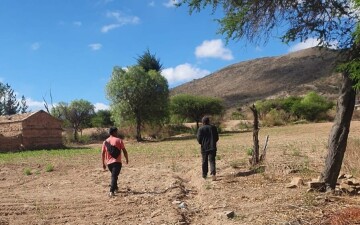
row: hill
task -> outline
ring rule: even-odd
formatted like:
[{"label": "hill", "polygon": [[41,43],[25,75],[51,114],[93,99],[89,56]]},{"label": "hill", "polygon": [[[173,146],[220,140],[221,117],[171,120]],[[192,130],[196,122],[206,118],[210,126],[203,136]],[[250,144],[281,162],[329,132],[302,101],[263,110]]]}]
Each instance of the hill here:
[{"label": "hill", "polygon": [[276,96],[302,95],[313,90],[332,99],[336,97],[339,91],[341,78],[339,74],[335,72],[336,62],[339,57],[339,51],[315,47],[280,56],[274,57],[266,57],[238,63],[231,65],[213,73],[203,78],[194,80],[176,87],[171,90],[171,95],[186,93],[196,95],[219,97],[225,100],[226,105],[230,108],[243,105],[248,104],[260,99],[278,97]]}]

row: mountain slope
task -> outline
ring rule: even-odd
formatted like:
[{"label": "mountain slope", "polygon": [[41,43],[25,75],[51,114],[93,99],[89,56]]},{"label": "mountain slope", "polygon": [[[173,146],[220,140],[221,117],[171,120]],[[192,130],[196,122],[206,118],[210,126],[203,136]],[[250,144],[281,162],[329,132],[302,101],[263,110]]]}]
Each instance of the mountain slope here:
[{"label": "mountain slope", "polygon": [[316,91],[331,98],[335,98],[339,90],[340,78],[339,74],[335,72],[336,62],[339,57],[338,51],[327,49],[321,49],[316,47],[276,57],[268,57],[242,62],[228,66],[203,78],[192,81],[171,89],[171,95],[183,93],[216,97],[224,99],[228,107],[232,107],[249,103],[260,99],[278,96],[297,95],[301,95],[306,93],[311,90]]}]

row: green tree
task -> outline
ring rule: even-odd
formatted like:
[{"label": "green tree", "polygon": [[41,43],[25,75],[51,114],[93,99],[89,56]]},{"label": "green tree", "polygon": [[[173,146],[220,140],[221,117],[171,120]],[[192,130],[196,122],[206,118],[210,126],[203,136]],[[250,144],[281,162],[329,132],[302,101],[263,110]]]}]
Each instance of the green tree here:
[{"label": "green tree", "polygon": [[3,115],[4,115],[4,104],[3,104],[5,97],[5,86],[4,84],[0,82],[0,116]]},{"label": "green tree", "polygon": [[158,72],[161,72],[162,68],[162,65],[159,58],[158,57],[157,59],[155,54],[151,54],[149,49],[148,49],[140,56],[138,56],[137,61],[137,65],[142,67],[147,72],[151,71],[149,70],[154,70]]},{"label": "green tree", "polygon": [[291,109],[293,113],[299,117],[302,117],[307,120],[312,121],[322,119],[324,119],[320,116],[324,114],[329,110],[335,105],[330,101],[328,101],[323,97],[319,95],[314,92],[309,92],[298,104],[294,104]]},{"label": "green tree", "polygon": [[17,99],[16,95],[14,91],[9,84],[3,85],[5,84],[1,84],[0,87],[0,97],[1,101],[0,105],[0,110],[2,115],[11,115],[16,114],[20,112],[20,104]]},{"label": "green tree", "polygon": [[321,175],[321,179],[325,182],[327,188],[334,189],[336,184],[341,167],[346,147],[352,114],[354,109],[356,92],[353,87],[360,87],[360,31],[359,18],[360,0],[335,0],[321,1],[307,0],[299,1],[287,0],[259,1],[239,0],[235,1],[215,0],[181,0],[179,5],[183,4],[187,4],[191,12],[202,10],[205,6],[212,6],[214,13],[219,7],[224,11],[223,18],[219,19],[220,29],[220,33],[225,34],[228,40],[231,39],[238,40],[244,38],[255,43],[261,40],[267,40],[273,33],[275,28],[280,28],[280,36],[283,42],[288,43],[297,40],[303,41],[309,38],[317,38],[321,46],[329,47],[334,46],[342,49],[346,59],[342,67],[343,81],[341,91],[337,105],[337,112],[334,123],[329,137],[328,154],[326,158],[324,171]]},{"label": "green tree", "polygon": [[111,78],[107,85],[107,95],[111,102],[112,119],[118,124],[122,124],[126,121],[130,122],[136,125],[136,137],[137,141],[142,141],[141,132],[142,126],[146,123],[152,124],[153,123],[162,123],[168,116],[168,97],[169,93],[167,80],[158,72],[153,70],[146,72],[144,68],[140,66],[132,66],[125,69],[118,67],[114,67]]},{"label": "green tree", "polygon": [[78,132],[80,131],[81,132],[83,128],[89,127],[90,125],[90,121],[94,113],[94,105],[88,101],[86,100],[81,99],[79,100],[75,100],[68,104],[64,102],[61,102],[51,109],[51,114],[56,117],[63,120],[66,127],[66,125],[71,126],[73,130],[73,136],[75,141],[78,141]]},{"label": "green tree", "polygon": [[197,128],[198,130],[200,122],[203,116],[208,115],[221,115],[224,109],[223,103],[221,99],[210,97],[201,96],[197,96],[186,94],[179,94],[171,98],[170,105],[171,113],[183,119],[189,119],[196,122]]},{"label": "green tree", "polygon": [[109,127],[113,125],[113,123],[111,120],[111,114],[110,110],[98,110],[93,116],[91,119],[91,123],[92,127]]},{"label": "green tree", "polygon": [[65,114],[66,118],[71,124],[74,131],[74,140],[78,142],[78,132],[83,130],[81,129],[84,129],[82,128],[89,127],[91,118],[94,113],[94,106],[93,104],[86,100],[81,99],[79,100],[75,100],[70,103],[67,109]]},{"label": "green tree", "polygon": [[20,110],[21,114],[27,113],[28,111],[28,107],[25,96],[23,95],[22,94],[21,103]]}]

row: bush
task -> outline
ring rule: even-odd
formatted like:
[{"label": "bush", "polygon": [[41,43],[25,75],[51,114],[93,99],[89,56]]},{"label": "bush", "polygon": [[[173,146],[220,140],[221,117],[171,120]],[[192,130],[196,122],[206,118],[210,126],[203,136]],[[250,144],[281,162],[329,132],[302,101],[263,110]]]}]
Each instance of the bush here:
[{"label": "bush", "polygon": [[90,140],[93,141],[102,141],[109,137],[109,134],[107,129],[101,128],[97,128],[96,131],[90,134]]},{"label": "bush", "polygon": [[45,171],[48,172],[52,172],[54,170],[54,166],[52,164],[48,164],[46,167]]},{"label": "bush", "polygon": [[300,119],[305,119],[309,121],[317,121],[330,119],[330,116],[326,113],[334,106],[333,102],[327,100],[323,97],[314,92],[309,92],[304,98],[291,96],[291,97],[280,99],[274,99],[258,101],[255,104],[259,112],[259,116],[263,121],[265,126],[270,126],[283,125],[289,122]]},{"label": "bush", "polygon": [[323,97],[319,95],[314,92],[309,92],[299,103],[292,106],[292,110],[293,114],[297,116],[298,118],[302,118],[311,121],[318,121],[323,120],[327,118],[326,114],[329,109],[333,108],[334,104],[333,102],[327,100]]},{"label": "bush", "polygon": [[289,116],[285,111],[281,110],[272,109],[268,114],[266,114],[265,118],[262,120],[263,126],[279,126],[284,125],[287,123]]}]

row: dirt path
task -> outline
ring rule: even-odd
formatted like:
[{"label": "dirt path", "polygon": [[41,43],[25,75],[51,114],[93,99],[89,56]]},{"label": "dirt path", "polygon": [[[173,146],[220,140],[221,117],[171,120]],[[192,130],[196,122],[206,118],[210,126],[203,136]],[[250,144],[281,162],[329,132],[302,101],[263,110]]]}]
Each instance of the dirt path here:
[{"label": "dirt path", "polygon": [[[322,167],[327,139],[331,124],[325,123],[261,129],[261,142],[268,133],[270,138],[266,171],[262,173],[248,174],[246,150],[251,144],[251,133],[240,133],[221,136],[217,161],[219,177],[217,181],[203,180],[201,176],[199,147],[194,140],[187,140],[144,144],[128,143],[127,147],[130,153],[130,165],[124,165],[119,181],[120,193],[114,198],[107,197],[110,172],[102,170],[99,153],[93,154],[77,155],[73,157],[27,158],[0,164],[0,225],[5,224],[251,224],[282,224],[299,220],[305,225],[323,215],[320,207],[325,211],[335,206],[358,204],[357,199],[344,197],[336,201],[326,201],[324,194],[307,194],[305,186],[297,189],[288,189],[284,188],[293,176],[302,176],[305,180],[317,176]],[[351,136],[358,137],[360,130],[360,123],[356,122],[352,124]],[[225,211],[235,211],[236,217],[230,220],[219,215]],[[299,174],[285,174],[287,168],[301,169]],[[24,168],[32,168],[33,175],[28,176],[24,175]],[[54,171],[45,173],[45,167],[49,164],[54,165]],[[182,202],[186,203],[184,208],[178,207]]]}]

